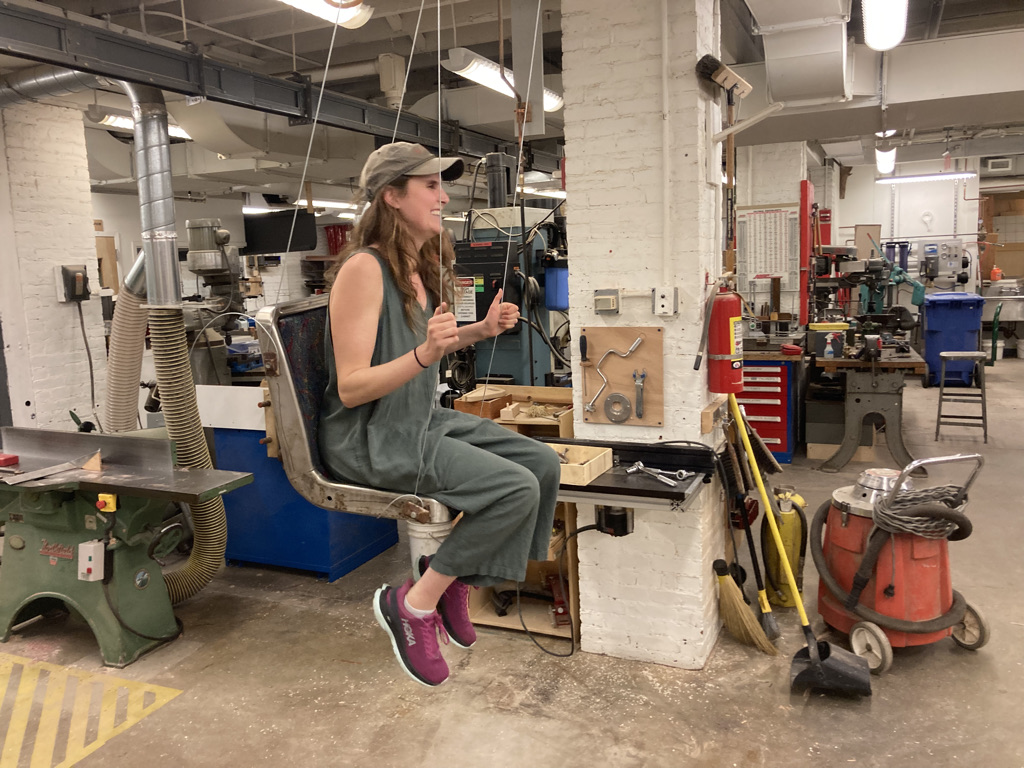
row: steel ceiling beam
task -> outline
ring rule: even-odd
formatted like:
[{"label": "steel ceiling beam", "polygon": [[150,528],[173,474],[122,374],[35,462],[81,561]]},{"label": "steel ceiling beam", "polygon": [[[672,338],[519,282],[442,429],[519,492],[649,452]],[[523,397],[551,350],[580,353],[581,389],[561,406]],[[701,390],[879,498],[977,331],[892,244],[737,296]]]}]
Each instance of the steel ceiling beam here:
[{"label": "steel ceiling beam", "polygon": [[[158,87],[165,90],[289,117],[293,123],[311,122],[319,95],[309,81],[299,82],[264,75],[206,58],[201,54],[121,28],[116,28],[82,17],[76,18],[41,3],[25,5],[0,0],[0,53],[84,71],[105,77]],[[461,128],[449,126],[404,112],[398,122],[396,138],[437,147],[440,132],[440,151],[480,157],[492,151],[516,155],[515,144]],[[324,91],[317,123],[391,139],[398,112],[332,91]],[[534,168],[552,172],[558,164],[553,154],[534,153]]]}]

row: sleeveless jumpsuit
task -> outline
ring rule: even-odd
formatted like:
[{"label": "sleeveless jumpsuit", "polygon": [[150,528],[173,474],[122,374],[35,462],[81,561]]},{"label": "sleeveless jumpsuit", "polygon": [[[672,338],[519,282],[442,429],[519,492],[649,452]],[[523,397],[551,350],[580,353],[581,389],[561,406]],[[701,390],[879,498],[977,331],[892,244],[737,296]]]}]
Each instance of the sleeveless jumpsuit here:
[{"label": "sleeveless jumpsuit", "polygon": [[[319,448],[324,465],[338,480],[403,493],[416,493],[433,498],[455,511],[465,512],[430,563],[436,571],[475,586],[492,586],[504,580],[523,581],[528,559],[546,559],[560,477],[559,459],[550,447],[474,415],[434,406],[439,364],[433,364],[398,389],[377,400],[349,409],[340,402],[329,321],[325,349],[329,379],[320,417]],[[417,330],[410,329],[405,319],[401,295],[385,263],[375,251],[365,249],[377,258],[383,277],[383,300],[371,365],[379,365],[406,354],[426,339],[426,325],[433,312],[430,300]]]}]

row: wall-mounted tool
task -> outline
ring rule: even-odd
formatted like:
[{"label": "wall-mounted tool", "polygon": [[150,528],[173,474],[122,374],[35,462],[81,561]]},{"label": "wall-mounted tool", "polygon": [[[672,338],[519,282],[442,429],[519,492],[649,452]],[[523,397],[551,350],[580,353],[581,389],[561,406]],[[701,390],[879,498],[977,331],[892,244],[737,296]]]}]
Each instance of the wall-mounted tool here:
[{"label": "wall-mounted tool", "polygon": [[613,393],[606,398],[604,405],[605,414],[609,420],[614,423],[621,423],[626,421],[630,418],[632,411],[632,407],[628,398],[619,393]]},{"label": "wall-mounted tool", "polygon": [[601,367],[609,355],[613,354],[622,358],[626,358],[633,354],[643,341],[643,337],[639,335],[630,347],[627,352],[623,353],[614,349],[610,349],[604,353],[595,368],[596,371],[601,378],[603,382],[602,386],[589,403],[585,405],[585,411],[592,412],[596,411],[595,404],[600,395],[608,386],[608,379],[601,370]]},{"label": "wall-mounted tool", "polygon": [[644,384],[647,374],[646,369],[643,369],[642,373],[638,373],[637,369],[633,369],[633,377],[635,388],[635,398],[637,418],[643,418],[644,413],[643,402],[643,392]]},{"label": "wall-mounted tool", "polygon": [[[587,354],[588,344],[586,334],[580,334],[579,342],[580,354],[580,363],[581,369],[590,366],[591,362],[588,358]],[[581,370],[581,375],[583,382],[583,394],[585,398],[587,396],[586,375],[586,370]]]}]

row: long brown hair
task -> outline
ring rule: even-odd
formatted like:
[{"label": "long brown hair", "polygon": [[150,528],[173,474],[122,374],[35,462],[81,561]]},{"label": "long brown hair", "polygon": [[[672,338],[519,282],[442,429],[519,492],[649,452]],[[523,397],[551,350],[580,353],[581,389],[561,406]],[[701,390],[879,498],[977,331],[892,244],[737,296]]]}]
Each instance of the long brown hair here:
[{"label": "long brown hair", "polygon": [[[409,177],[402,176],[380,189],[353,230],[350,242],[325,274],[326,279],[331,285],[343,262],[353,254],[375,246],[383,259],[403,299],[403,309],[406,321],[411,329],[423,328],[422,313],[411,279],[412,272],[418,273],[425,290],[435,306],[439,306],[442,300],[452,306],[454,297],[454,250],[447,230],[442,230],[440,250],[442,258],[438,258],[438,238],[431,238],[416,252],[405,221],[397,211],[384,201],[384,193],[389,187],[398,191],[400,196],[406,195]],[[411,263],[415,268],[411,273],[405,266]],[[440,287],[443,294],[437,294]]]}]

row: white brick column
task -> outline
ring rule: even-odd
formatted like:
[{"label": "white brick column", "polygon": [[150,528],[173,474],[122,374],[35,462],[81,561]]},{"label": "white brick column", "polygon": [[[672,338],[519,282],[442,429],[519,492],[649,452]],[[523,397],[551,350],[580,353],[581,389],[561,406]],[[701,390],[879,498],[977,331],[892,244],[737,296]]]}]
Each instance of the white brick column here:
[{"label": "white brick column", "polygon": [[[708,284],[721,272],[721,150],[707,139],[721,126],[716,89],[698,80],[694,67],[703,54],[718,55],[719,17],[715,0],[644,0],[630,4],[614,0],[563,0],[562,9],[567,173],[571,319],[574,326],[664,326],[664,427],[656,428],[582,423],[582,389],[576,388],[576,433],[580,438],[652,442],[682,438],[716,444],[712,435],[700,435],[699,413],[710,400],[705,370],[693,371]],[[702,667],[720,630],[711,562],[722,553],[722,504],[717,483],[706,487],[687,511],[666,513],[636,508],[634,534],[620,539],[587,533],[579,539],[582,648],[587,651],[690,668]],[[648,289],[664,285],[679,288],[680,312],[676,317],[654,317],[648,301],[625,301],[620,316],[595,315],[592,311],[595,288]],[[662,75],[662,34],[668,35],[667,89]],[[592,508],[580,505],[580,524],[591,523]]]},{"label": "white brick column", "polygon": [[[98,411],[105,391],[106,358],[83,120],[80,111],[36,104],[23,104],[0,110],[0,253],[0,322],[3,328],[4,350],[14,426],[74,430],[68,410],[73,410],[85,421]],[[97,403],[90,403],[89,366],[76,304],[57,302],[55,267],[64,264],[86,264],[94,296],[81,305],[94,369]]]}]

